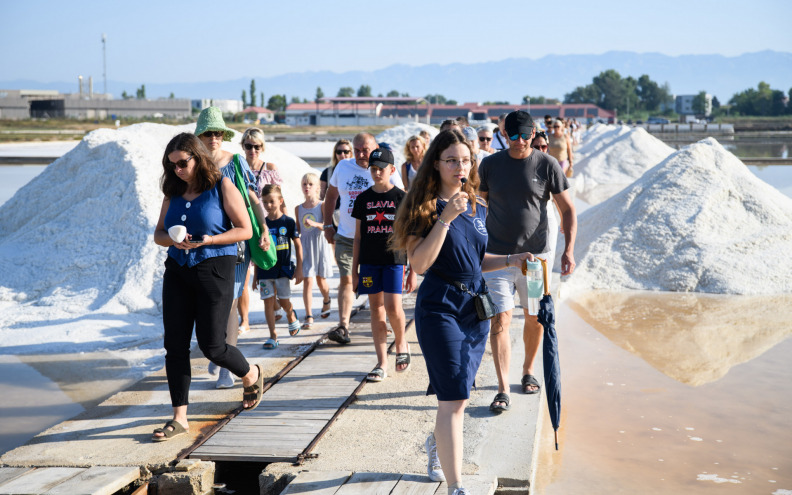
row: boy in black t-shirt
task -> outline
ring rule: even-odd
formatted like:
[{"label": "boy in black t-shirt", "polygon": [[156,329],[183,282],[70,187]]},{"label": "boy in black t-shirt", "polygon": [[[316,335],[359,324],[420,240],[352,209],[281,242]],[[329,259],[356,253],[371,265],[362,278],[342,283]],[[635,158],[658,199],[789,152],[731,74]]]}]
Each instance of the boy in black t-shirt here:
[{"label": "boy in black t-shirt", "polygon": [[410,355],[405,336],[405,316],[402,305],[402,287],[408,292],[413,291],[418,277],[410,271],[405,285],[404,275],[407,259],[406,252],[393,252],[388,249],[388,240],[393,231],[393,225],[397,208],[406,193],[389,182],[394,170],[394,159],[390,150],[379,148],[372,152],[369,158],[369,168],[374,184],[356,198],[351,216],[357,220],[353,248],[353,290],[362,294],[368,294],[371,313],[371,324],[378,364],[367,376],[367,381],[380,382],[387,376],[387,330],[386,313],[394,332],[396,353],[396,372],[406,371],[410,365]]}]

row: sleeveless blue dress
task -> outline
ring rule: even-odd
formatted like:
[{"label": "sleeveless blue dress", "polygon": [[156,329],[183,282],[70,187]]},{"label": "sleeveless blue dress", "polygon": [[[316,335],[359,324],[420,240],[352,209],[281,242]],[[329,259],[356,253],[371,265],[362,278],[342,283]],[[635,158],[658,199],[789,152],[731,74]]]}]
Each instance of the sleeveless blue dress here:
[{"label": "sleeveless blue dress", "polygon": [[[419,344],[424,355],[430,382],[427,395],[436,393],[438,400],[447,401],[468,399],[485,349],[490,327],[489,321],[479,321],[472,296],[461,291],[438,276],[435,272],[441,272],[445,277],[464,283],[472,293],[480,293],[484,284],[481,267],[488,239],[486,228],[486,207],[477,204],[476,215],[471,218],[471,207],[452,221],[437,259],[426,273],[418,291],[415,309],[416,332]],[[446,204],[438,199],[437,206],[438,215]]]}]

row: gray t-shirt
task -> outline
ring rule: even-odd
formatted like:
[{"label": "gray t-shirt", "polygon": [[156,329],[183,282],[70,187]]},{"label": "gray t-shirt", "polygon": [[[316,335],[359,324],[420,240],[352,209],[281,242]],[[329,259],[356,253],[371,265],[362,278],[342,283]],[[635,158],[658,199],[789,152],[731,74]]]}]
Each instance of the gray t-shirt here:
[{"label": "gray t-shirt", "polygon": [[513,159],[506,149],[486,157],[482,162],[478,171],[481,179],[480,190],[488,194],[489,213],[487,217],[486,225],[489,235],[487,252],[494,254],[513,254],[524,252],[538,254],[546,252],[548,248],[547,223],[547,210],[546,206],[551,194],[558,194],[569,188],[569,184],[561,167],[556,159],[545,153],[534,149],[527,159]]}]

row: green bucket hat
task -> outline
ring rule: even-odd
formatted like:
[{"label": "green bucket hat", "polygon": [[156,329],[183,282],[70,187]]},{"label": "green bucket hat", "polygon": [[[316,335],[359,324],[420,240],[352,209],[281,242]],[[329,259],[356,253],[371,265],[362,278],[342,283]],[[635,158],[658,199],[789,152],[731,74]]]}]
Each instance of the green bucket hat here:
[{"label": "green bucket hat", "polygon": [[194,134],[198,136],[208,131],[222,131],[224,134],[223,141],[231,141],[234,134],[234,131],[226,126],[223,119],[221,110],[217,107],[206,107],[199,115]]}]

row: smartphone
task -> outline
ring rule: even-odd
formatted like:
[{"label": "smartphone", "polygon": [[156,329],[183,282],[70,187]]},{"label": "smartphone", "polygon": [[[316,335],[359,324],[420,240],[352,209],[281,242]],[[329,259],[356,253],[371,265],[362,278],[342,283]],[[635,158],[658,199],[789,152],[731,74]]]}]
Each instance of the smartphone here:
[{"label": "smartphone", "polygon": [[188,241],[190,243],[202,243],[203,241],[202,237],[197,239],[193,238]]}]

